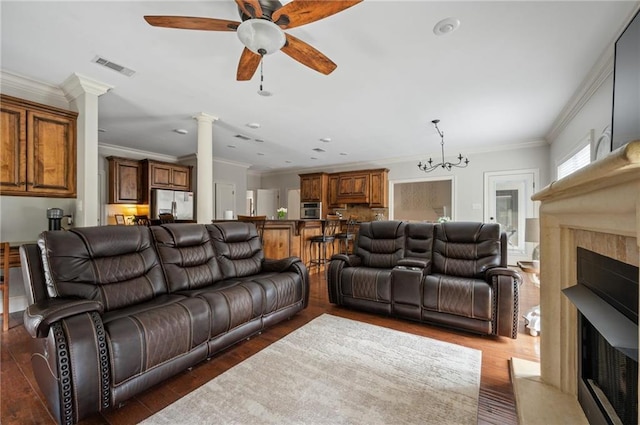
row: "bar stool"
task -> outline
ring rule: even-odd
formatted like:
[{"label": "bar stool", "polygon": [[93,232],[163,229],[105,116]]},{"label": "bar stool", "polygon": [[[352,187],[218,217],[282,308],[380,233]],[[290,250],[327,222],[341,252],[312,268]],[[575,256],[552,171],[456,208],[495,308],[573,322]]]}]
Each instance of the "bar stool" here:
[{"label": "bar stool", "polygon": [[357,222],[357,216],[349,216],[346,225],[346,231],[344,232],[338,233],[335,235],[335,239],[338,240],[338,247],[339,253],[348,255],[350,252],[349,246],[355,239],[355,226]]},{"label": "bar stool", "polygon": [[263,243],[263,234],[267,216],[266,215],[256,216],[237,215],[237,220],[244,222],[253,222],[256,227],[257,232],[259,236],[261,243]]},{"label": "bar stool", "polygon": [[[333,251],[333,243],[335,240],[335,236],[340,224],[340,218],[336,215],[327,215],[327,219],[322,221],[322,233],[323,234],[309,237],[308,240],[310,244],[309,253],[309,268],[316,264],[319,272],[321,266],[324,266],[327,262],[327,245],[331,245]],[[313,257],[314,247],[316,247],[317,256]]]},{"label": "bar stool", "polygon": [[2,276],[0,276],[0,289],[3,294],[3,311],[2,326],[5,333],[9,328],[9,280],[10,266],[9,262],[10,252],[10,244],[7,242],[0,242],[0,252],[3,262],[2,270],[3,270]]}]

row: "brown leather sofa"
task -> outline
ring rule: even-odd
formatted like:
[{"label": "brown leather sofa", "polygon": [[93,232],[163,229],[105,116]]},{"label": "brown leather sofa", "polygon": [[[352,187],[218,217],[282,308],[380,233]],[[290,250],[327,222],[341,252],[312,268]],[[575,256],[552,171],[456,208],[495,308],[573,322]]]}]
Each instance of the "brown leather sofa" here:
[{"label": "brown leather sofa", "polygon": [[42,233],[37,244],[22,245],[21,252],[24,279],[30,304],[24,314],[25,328],[33,338],[32,361],[34,373],[54,415],[59,423],[74,423],[87,416],[120,403],[173,375],[211,357],[219,351],[293,315],[307,306],[309,294],[308,271],[297,256],[281,260],[266,260],[255,226],[251,223],[225,222],[208,225],[190,224],[167,224],[159,226],[108,226],[79,228],[68,231],[51,231]]},{"label": "brown leather sofa", "polygon": [[499,225],[493,223],[451,222],[439,224],[392,221],[376,221],[360,224],[352,255],[337,254],[332,257],[328,271],[328,286],[330,303],[418,321],[432,323],[482,334],[517,338],[518,310],[518,293],[522,278],[517,272],[507,267],[507,240]]}]

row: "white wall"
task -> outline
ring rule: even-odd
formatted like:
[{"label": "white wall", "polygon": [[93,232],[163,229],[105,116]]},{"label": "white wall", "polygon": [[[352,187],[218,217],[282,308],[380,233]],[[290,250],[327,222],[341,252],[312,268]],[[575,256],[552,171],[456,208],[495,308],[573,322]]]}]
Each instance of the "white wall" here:
[{"label": "white wall", "polygon": [[[418,158],[401,162],[386,163],[382,162],[354,165],[347,167],[334,167],[321,170],[328,173],[360,169],[389,168],[389,183],[397,180],[409,180],[423,177],[454,176],[455,197],[454,201],[456,210],[454,214],[456,220],[483,221],[484,201],[484,172],[493,171],[501,171],[539,168],[539,178],[541,187],[546,185],[550,182],[548,157],[549,153],[549,145],[516,149],[503,149],[490,152],[465,152],[470,159],[470,163],[467,168],[448,171],[437,170],[427,174],[417,168]],[[302,171],[298,170],[294,172],[263,175],[262,180],[262,188],[279,188],[283,194],[289,188],[299,188],[299,175]],[[473,204],[479,204],[483,207],[479,209],[472,209]]]},{"label": "white wall", "polygon": [[600,136],[605,127],[611,125],[613,98],[613,73],[603,81],[600,86],[567,124],[557,137],[550,141],[551,145],[549,162],[550,160],[551,179],[556,180],[556,169],[558,164],[574,153],[581,141],[584,140],[590,130],[593,129],[595,134],[595,140]]}]

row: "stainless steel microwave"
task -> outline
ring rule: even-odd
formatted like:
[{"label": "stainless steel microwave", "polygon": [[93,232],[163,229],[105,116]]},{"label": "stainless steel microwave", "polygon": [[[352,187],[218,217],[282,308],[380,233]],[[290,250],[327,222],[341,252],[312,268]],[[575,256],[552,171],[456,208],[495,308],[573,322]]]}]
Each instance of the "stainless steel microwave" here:
[{"label": "stainless steel microwave", "polygon": [[320,219],[322,216],[322,202],[302,202],[300,208],[300,219]]}]

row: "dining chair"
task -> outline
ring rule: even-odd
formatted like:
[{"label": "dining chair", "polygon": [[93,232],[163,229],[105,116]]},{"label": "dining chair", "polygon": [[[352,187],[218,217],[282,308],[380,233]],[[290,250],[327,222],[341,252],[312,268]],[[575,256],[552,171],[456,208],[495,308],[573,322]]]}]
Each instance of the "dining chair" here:
[{"label": "dining chair", "polygon": [[175,221],[173,214],[167,213],[163,213],[158,215],[161,224],[170,223],[174,223]]}]

